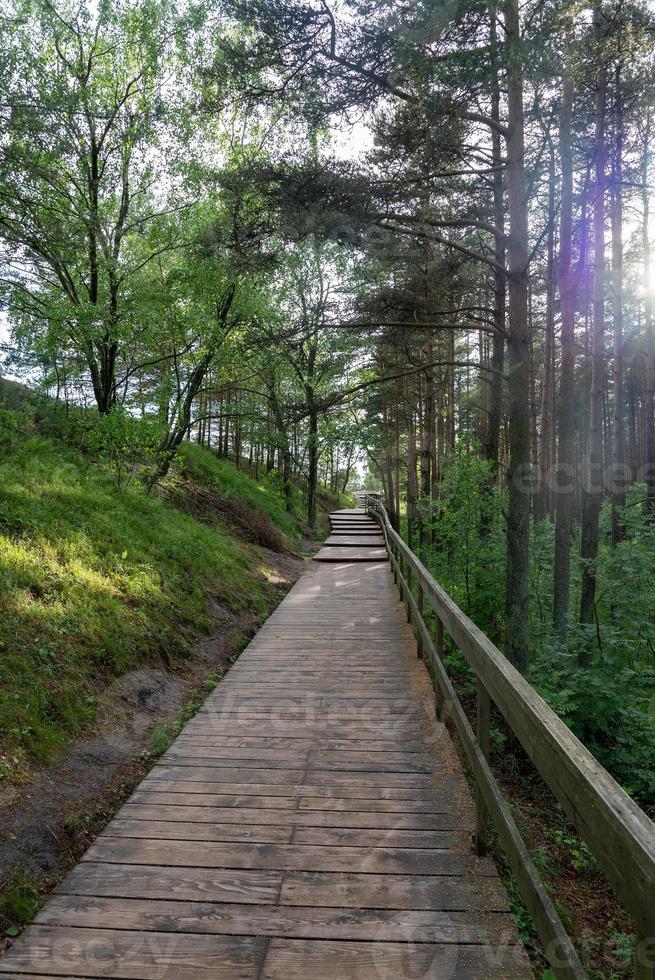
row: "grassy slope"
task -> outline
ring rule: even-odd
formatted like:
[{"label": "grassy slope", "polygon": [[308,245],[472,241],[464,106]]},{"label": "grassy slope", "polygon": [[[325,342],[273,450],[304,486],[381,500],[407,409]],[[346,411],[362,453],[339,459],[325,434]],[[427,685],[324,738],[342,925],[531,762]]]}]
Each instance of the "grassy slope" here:
[{"label": "grassy slope", "polygon": [[[18,422],[0,393],[0,743],[0,776],[18,777],[30,764],[47,761],[68,737],[92,722],[97,696],[111,679],[136,666],[151,663],[172,663],[188,654],[199,635],[211,625],[208,591],[235,612],[264,612],[273,596],[262,569],[265,560],[258,549],[231,535],[226,524],[207,526],[182,510],[135,487],[119,494],[105,466],[59,438],[45,435],[41,417],[22,402]],[[195,446],[184,448],[184,479],[235,498],[284,536],[298,533],[294,518],[286,514],[277,493]]]},{"label": "grassy slope", "polygon": [[235,500],[252,511],[262,511],[277,529],[290,537],[298,535],[298,524],[296,518],[286,512],[283,499],[276,487],[265,480],[257,481],[228,461],[219,459],[201,447],[188,442],[182,448],[179,463],[179,467],[185,476],[201,486],[214,487],[227,497]]}]

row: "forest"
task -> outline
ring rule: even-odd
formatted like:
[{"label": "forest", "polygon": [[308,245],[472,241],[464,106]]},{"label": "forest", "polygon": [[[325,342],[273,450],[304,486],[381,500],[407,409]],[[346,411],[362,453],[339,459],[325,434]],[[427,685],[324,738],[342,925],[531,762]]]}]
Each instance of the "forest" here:
[{"label": "forest", "polygon": [[[279,496],[278,527],[318,527],[321,496],[365,489],[381,492],[391,523],[456,603],[499,648],[641,807],[655,813],[655,9],[647,0],[335,0],[5,0],[0,5],[0,325],[2,374],[48,400],[36,418],[108,474],[116,495],[154,502],[188,465],[197,444]],[[20,401],[0,408],[0,471],[37,436]],[[12,541],[26,526],[11,515],[11,479],[0,488],[1,585],[12,588]],[[467,667],[453,650],[449,666],[466,686]]]}]

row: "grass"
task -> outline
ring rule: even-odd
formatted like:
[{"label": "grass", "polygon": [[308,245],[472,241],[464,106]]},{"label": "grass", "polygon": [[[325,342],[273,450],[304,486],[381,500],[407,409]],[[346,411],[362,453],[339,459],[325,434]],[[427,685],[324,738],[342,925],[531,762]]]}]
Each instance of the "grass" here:
[{"label": "grass", "polygon": [[3,934],[10,938],[17,936],[22,928],[33,919],[41,906],[42,900],[37,880],[27,870],[15,874],[5,889],[0,894],[0,939]]},{"label": "grass", "polygon": [[[147,497],[136,483],[120,493],[103,462],[55,437],[43,435],[38,413],[0,404],[0,632],[0,778],[18,779],[35,765],[49,762],[68,739],[93,723],[99,696],[111,679],[142,664],[174,664],[189,654],[198,638],[212,623],[208,592],[235,613],[263,614],[273,600],[273,589],[261,572],[261,553],[220,525],[207,525],[155,495]],[[183,455],[188,479],[218,487],[265,514],[282,534],[294,533],[297,527],[274,492],[198,447],[186,446]]]},{"label": "grass", "polygon": [[263,511],[274,526],[290,537],[297,536],[300,531],[295,514],[287,514],[281,494],[274,478],[262,473],[262,478],[258,480],[230,462],[218,458],[213,454],[193,443],[185,443],[181,448],[178,465],[181,472],[196,483],[217,489],[224,495],[253,510]]},{"label": "grass", "polygon": [[[157,725],[151,734],[150,741],[149,755],[154,759],[159,757],[166,751],[181,732],[185,726],[198,711],[206,698],[223,678],[228,667],[210,672],[198,690],[194,690],[174,719],[167,724]],[[229,666],[238,659],[239,654],[235,653],[229,657]]]},{"label": "grass", "polygon": [[[264,514],[273,525],[289,537],[299,536],[305,516],[303,494],[299,486],[292,484],[292,513],[287,512],[284,504],[280,479],[275,471],[268,475],[262,468],[260,477],[256,479],[251,468],[249,473],[245,462],[238,470],[233,463],[219,458],[193,443],[185,443],[181,448],[178,465],[181,474],[216,490],[239,505]],[[340,508],[356,506],[352,495],[337,493],[320,486],[317,492],[318,512],[319,519],[328,528],[327,513]]]}]

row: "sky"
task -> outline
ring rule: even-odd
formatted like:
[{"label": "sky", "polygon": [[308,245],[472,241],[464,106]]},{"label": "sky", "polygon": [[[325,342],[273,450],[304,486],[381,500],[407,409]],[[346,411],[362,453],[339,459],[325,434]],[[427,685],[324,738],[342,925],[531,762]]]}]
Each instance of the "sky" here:
[{"label": "sky", "polygon": [[[10,337],[10,326],[6,314],[0,310],[0,353],[4,345],[9,343]],[[2,376],[7,377],[13,377],[4,370],[2,372]]]}]

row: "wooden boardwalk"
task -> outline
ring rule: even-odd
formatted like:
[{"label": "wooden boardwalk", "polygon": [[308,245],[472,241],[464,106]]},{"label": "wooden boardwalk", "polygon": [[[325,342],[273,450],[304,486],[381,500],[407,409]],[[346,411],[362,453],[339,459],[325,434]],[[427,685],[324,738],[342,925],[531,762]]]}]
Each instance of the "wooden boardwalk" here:
[{"label": "wooden boardwalk", "polygon": [[377,523],[363,511],[356,509],[347,512],[341,512],[331,515],[332,530],[324,545],[314,557],[319,562],[388,561],[384,538]]},{"label": "wooden boardwalk", "polygon": [[0,977],[104,977],[179,980],[215,977],[291,980],[366,980],[408,978],[507,978],[532,976],[493,863],[471,853],[472,802],[448,733],[435,723],[431,690],[386,561],[358,561],[314,563],[264,625],[218,687],[10,951],[0,961]]}]

